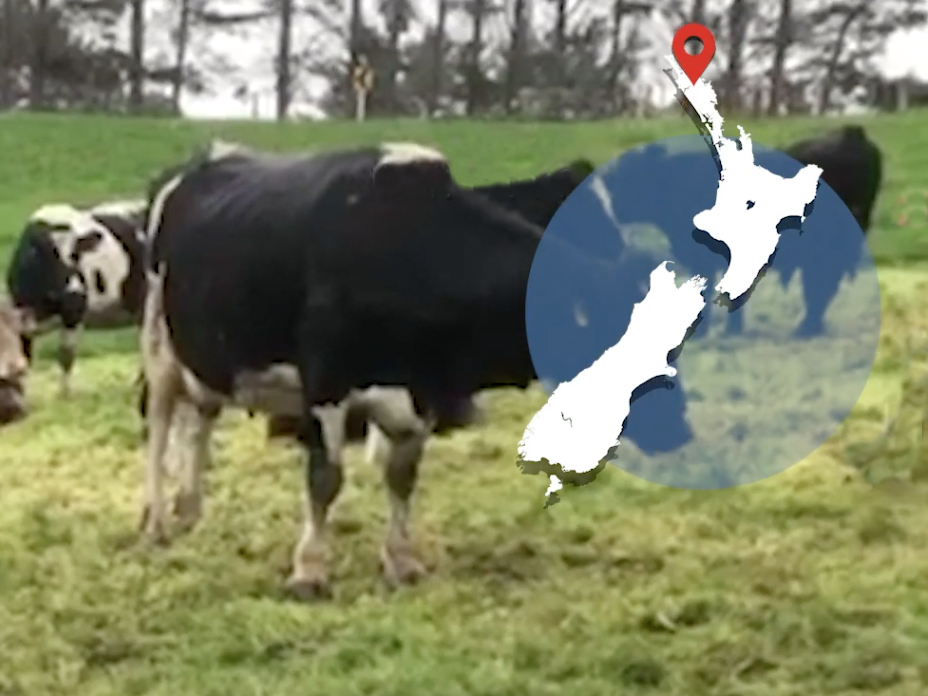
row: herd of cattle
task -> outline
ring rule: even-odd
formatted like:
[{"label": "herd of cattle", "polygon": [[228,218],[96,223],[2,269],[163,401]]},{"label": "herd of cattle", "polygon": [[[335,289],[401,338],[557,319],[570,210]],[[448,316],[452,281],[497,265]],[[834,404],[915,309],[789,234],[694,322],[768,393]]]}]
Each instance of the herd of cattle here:
[{"label": "herd of cattle", "polygon": [[[8,299],[0,307],[0,422],[7,424],[25,417],[24,379],[32,359],[32,340],[52,327],[60,326],[61,394],[67,394],[81,328],[134,324],[140,327],[141,372],[139,407],[147,443],[142,529],[151,539],[166,539],[170,515],[163,488],[168,440],[176,440],[179,487],[172,510],[177,528],[188,529],[202,516],[202,478],[209,462],[211,431],[224,406],[268,415],[268,435],[296,437],[308,451],[306,468],[307,510],[288,586],[301,599],[328,593],[326,519],[342,485],[341,455],[345,443],[367,435],[369,457],[381,460],[391,513],[381,554],[385,577],[395,583],[411,583],[424,572],[409,541],[409,508],[424,444],[430,432],[471,425],[476,411],[472,399],[480,390],[502,386],[525,388],[538,378],[528,349],[524,317],[528,274],[543,231],[561,204],[595,169],[585,160],[529,180],[467,188],[454,182],[445,156],[435,149],[408,143],[285,155],[263,153],[216,141],[154,179],[144,199],[80,209],[65,204],[47,205],[30,215],[8,266]],[[848,126],[785,149],[796,160],[822,167],[823,177],[867,231],[881,176],[881,155],[859,126]],[[563,244],[563,256],[591,277],[616,266]],[[570,301],[564,301],[564,315],[577,322]]]}]

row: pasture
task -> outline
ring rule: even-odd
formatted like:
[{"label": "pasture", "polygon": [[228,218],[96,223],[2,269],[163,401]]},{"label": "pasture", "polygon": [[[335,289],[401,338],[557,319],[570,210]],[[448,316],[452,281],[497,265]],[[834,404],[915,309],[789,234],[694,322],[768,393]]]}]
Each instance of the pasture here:
[{"label": "pasture", "polygon": [[[651,485],[609,466],[591,486],[565,489],[557,506],[543,509],[544,476],[521,476],[515,464],[515,443],[545,396],[536,385],[526,396],[510,389],[489,394],[486,422],[480,427],[430,440],[413,513],[415,541],[432,574],[422,585],[388,594],[377,575],[377,554],[388,510],[378,471],[363,462],[361,447],[346,453],[347,482],[333,513],[334,601],[302,606],[280,596],[303,504],[302,456],[294,446],[265,443],[264,419],[228,411],[218,429],[202,526],[165,548],[150,548],[137,539],[142,481],[140,431],[132,385],[138,365],[136,336],[130,330],[86,336],[76,367],[71,400],[58,401],[53,337],[42,342],[29,384],[30,419],[0,432],[0,695],[397,696],[558,696],[570,690],[593,696],[654,693],[687,696],[788,696],[804,694],[923,694],[928,684],[928,491],[873,442],[898,404],[904,379],[926,369],[919,357],[928,347],[928,269],[917,262],[928,257],[928,127],[922,112],[858,119],[885,154],[884,180],[870,244],[880,265],[884,327],[876,367],[853,415],[827,445],[784,474],[753,485],[719,491],[686,491]],[[688,118],[574,125],[505,123],[228,124],[19,115],[0,118],[0,261],[4,265],[25,217],[38,204],[60,199],[80,203],[140,194],[150,176],[210,135],[276,150],[386,140],[416,140],[443,148],[458,179],[467,185],[530,176],[585,155],[599,165],[631,145],[693,131]],[[741,122],[758,143],[777,147],[836,125],[835,119]]]}]

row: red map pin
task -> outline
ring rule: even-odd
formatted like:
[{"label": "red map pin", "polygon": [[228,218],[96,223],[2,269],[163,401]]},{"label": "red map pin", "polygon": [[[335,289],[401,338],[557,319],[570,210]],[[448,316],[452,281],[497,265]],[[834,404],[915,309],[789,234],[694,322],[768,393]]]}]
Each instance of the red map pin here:
[{"label": "red map pin", "polygon": [[[680,28],[675,34],[672,44],[672,53],[682,69],[693,84],[703,73],[713,58],[715,50],[715,40],[711,31],[706,27],[698,23],[689,23]],[[692,38],[699,39],[702,43],[702,50],[695,55],[691,55],[685,51],[685,43]]]}]

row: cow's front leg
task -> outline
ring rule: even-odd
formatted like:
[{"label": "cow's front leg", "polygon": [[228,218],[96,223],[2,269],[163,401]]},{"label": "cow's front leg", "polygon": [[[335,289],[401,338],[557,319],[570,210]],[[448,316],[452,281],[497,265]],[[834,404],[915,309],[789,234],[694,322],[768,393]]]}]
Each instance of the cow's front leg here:
[{"label": "cow's front leg", "polygon": [[59,394],[61,398],[69,398],[71,391],[71,377],[77,351],[77,347],[80,336],[81,327],[79,325],[71,328],[65,327],[61,329],[57,358],[61,371],[59,387]]},{"label": "cow's front leg", "polygon": [[302,425],[301,438],[307,450],[306,475],[306,492],[307,500],[302,534],[294,552],[293,573],[287,584],[288,590],[297,598],[304,601],[330,597],[331,591],[328,569],[327,519],[329,511],[339,493],[343,483],[343,473],[340,458],[340,443],[327,443],[321,419],[336,419],[341,410],[334,409],[325,414],[325,409],[308,410],[308,415]]},{"label": "cow's front leg", "polygon": [[384,464],[384,477],[390,508],[390,514],[385,541],[381,551],[381,562],[385,579],[392,585],[413,584],[426,574],[426,570],[415,554],[409,531],[410,504],[417,480],[418,468],[424,447],[424,438],[415,435],[393,442],[389,456]]},{"label": "cow's front leg", "polygon": [[410,503],[416,484],[419,465],[427,439],[435,420],[425,421],[417,414],[412,397],[406,389],[397,388],[371,387],[363,397],[367,404],[372,423],[368,431],[372,448],[368,453],[369,460],[378,459],[383,462],[383,473],[390,509],[390,514],[385,540],[381,550],[381,564],[386,581],[393,586],[416,583],[427,572],[415,554],[409,531]]}]

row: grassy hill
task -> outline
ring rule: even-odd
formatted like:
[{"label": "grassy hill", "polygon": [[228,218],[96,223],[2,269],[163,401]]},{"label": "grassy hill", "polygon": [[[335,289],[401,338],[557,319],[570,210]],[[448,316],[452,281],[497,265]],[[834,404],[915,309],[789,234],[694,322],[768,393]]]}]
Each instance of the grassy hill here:
[{"label": "grassy hill", "polygon": [[[279,596],[300,521],[303,476],[297,449],[264,443],[264,421],[228,412],[218,429],[204,524],[166,549],[150,549],[136,541],[142,473],[132,380],[138,365],[135,338],[130,330],[89,336],[76,369],[72,399],[58,401],[50,338],[30,384],[31,419],[0,433],[0,695],[129,695],[474,696],[663,694],[737,696],[786,696],[816,694],[924,694],[928,681],[928,496],[919,485],[872,485],[847,463],[847,444],[872,439],[881,429],[886,405],[895,408],[904,376],[925,368],[909,355],[928,344],[928,271],[910,263],[928,257],[928,120],[923,112],[858,119],[886,152],[886,176],[870,247],[883,266],[884,335],[877,367],[853,417],[832,440],[790,471],[755,485],[720,491],[683,491],[651,485],[609,466],[592,486],[566,490],[558,506],[542,509],[545,478],[521,476],[514,464],[514,445],[545,394],[502,391],[490,395],[487,425],[430,442],[415,507],[415,541],[434,574],[421,586],[389,595],[379,585],[376,562],[387,506],[378,475],[353,448],[347,455],[347,482],[334,513],[334,602],[303,607]],[[0,117],[0,265],[32,207],[57,199],[82,203],[139,193],[150,175],[211,135],[277,150],[407,138],[437,145],[447,153],[459,180],[472,184],[535,174],[581,155],[601,164],[631,145],[693,131],[687,119],[582,125],[388,122],[358,124],[229,124],[19,115]],[[761,145],[785,145],[838,122],[792,119],[742,123]]]}]

